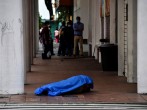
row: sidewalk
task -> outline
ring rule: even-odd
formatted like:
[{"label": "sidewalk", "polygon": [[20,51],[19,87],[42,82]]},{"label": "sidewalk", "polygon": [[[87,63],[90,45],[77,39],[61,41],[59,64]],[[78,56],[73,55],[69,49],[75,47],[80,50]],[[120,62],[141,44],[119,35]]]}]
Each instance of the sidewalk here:
[{"label": "sidewalk", "polygon": [[[135,84],[128,84],[126,78],[124,77],[118,77],[116,72],[103,72],[100,64],[92,58],[79,58],[75,59],[71,58],[61,57],[54,56],[51,60],[43,60],[39,57],[34,59],[34,65],[32,65],[32,72],[27,73],[27,83],[25,86],[25,94],[21,95],[14,95],[0,96],[0,103],[34,103],[39,104],[43,103],[47,104],[78,103],[136,103],[147,104],[147,95],[141,95],[137,94],[137,85]],[[45,84],[65,79],[75,75],[79,75],[80,74],[84,74],[90,76],[94,81],[94,88],[91,92],[82,94],[69,95],[53,97],[47,96],[35,96],[33,92],[37,88]]]}]

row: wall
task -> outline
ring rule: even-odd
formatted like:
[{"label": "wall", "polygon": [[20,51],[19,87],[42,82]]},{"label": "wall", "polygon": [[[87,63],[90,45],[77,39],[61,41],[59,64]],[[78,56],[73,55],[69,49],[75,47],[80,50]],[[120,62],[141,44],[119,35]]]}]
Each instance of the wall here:
[{"label": "wall", "polygon": [[111,26],[110,31],[110,43],[114,43],[113,44],[117,43],[116,40],[116,30],[117,32],[116,27],[116,0],[110,0],[110,28]]},{"label": "wall", "polygon": [[101,26],[100,11],[99,12],[100,6],[100,0],[74,0],[74,21],[76,17],[77,16],[81,16],[82,20],[82,23],[83,21],[85,27],[84,32],[84,39],[88,39],[88,43],[90,48],[89,51],[90,52],[89,55],[94,56],[95,56],[95,59],[98,59],[98,54],[97,49],[98,51],[98,45],[100,45],[99,39],[101,38]]},{"label": "wall", "polygon": [[102,44],[98,41],[100,40],[102,36],[101,35],[101,25],[100,10],[99,12],[100,6],[100,1],[98,0],[93,0],[92,3],[92,9],[90,13],[92,13],[91,18],[92,16],[91,22],[92,24],[89,28],[89,30],[92,30],[92,55],[96,58],[94,59],[99,59],[98,46]]},{"label": "wall", "polygon": [[126,77],[128,73],[128,64],[127,66],[128,60],[128,16],[131,16],[129,15],[128,14],[128,0],[124,0],[124,73]]},{"label": "wall", "polygon": [[146,3],[147,5],[147,0],[138,0],[137,3],[137,72],[138,86],[137,84],[138,88],[138,93],[142,94],[146,93],[147,95],[147,57],[146,59],[147,55],[147,42],[146,44],[147,40],[147,36],[146,38],[147,32],[147,14],[145,14],[147,9]]},{"label": "wall", "polygon": [[118,16],[118,20],[117,18],[118,26],[117,32],[118,30],[117,34],[118,32],[117,40],[118,38],[118,60],[119,58],[118,63],[118,74],[119,76],[123,76],[125,66],[124,68],[124,59],[125,61],[124,56],[124,6],[125,8],[124,4],[124,0],[118,0],[118,14],[117,12]]},{"label": "wall", "polygon": [[127,57],[128,55],[127,59],[128,57],[127,62],[128,60],[127,69],[128,67],[127,74],[127,81],[130,83],[136,83],[137,81],[137,0],[128,0],[128,16],[129,14],[128,19],[128,40],[127,38],[128,44],[128,52],[127,55],[128,53]]},{"label": "wall", "polygon": [[74,0],[74,23],[76,20],[76,16],[80,16],[81,18],[81,22],[85,23],[84,24],[83,40],[84,39],[88,39],[88,29],[89,15],[89,6],[88,2],[89,4],[88,0]]}]

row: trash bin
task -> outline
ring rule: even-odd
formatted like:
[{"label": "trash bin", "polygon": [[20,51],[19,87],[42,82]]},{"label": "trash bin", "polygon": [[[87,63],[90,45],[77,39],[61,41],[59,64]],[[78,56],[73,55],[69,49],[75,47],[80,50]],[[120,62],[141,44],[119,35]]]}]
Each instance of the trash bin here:
[{"label": "trash bin", "polygon": [[103,72],[104,71],[117,71],[118,69],[118,46],[115,44],[102,44],[99,48],[101,53],[102,63]]}]

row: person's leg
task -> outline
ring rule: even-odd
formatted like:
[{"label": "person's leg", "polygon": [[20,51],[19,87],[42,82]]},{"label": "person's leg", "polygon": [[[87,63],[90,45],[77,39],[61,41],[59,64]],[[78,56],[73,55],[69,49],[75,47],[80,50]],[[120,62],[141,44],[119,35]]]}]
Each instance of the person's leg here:
[{"label": "person's leg", "polygon": [[65,52],[66,48],[65,43],[63,41],[61,48],[62,57],[63,56],[65,56]]},{"label": "person's leg", "polygon": [[42,53],[42,57],[43,59],[47,59],[47,54],[49,51],[49,47],[46,43],[44,46],[44,53]]},{"label": "person's leg", "polygon": [[80,46],[80,55],[83,56],[83,37],[81,37],[79,38]]},{"label": "person's leg", "polygon": [[72,54],[76,55],[77,54],[76,49],[77,49],[78,41],[79,40],[77,35],[76,37],[75,35],[74,40],[74,53]]},{"label": "person's leg", "polygon": [[77,44],[76,50],[76,54],[79,56],[80,55],[79,50],[79,44]]},{"label": "person's leg", "polygon": [[58,54],[59,57],[61,54],[61,43],[59,43]]},{"label": "person's leg", "polygon": [[67,55],[70,56],[72,55],[72,48],[71,41],[70,41],[68,42],[67,43]]},{"label": "person's leg", "polygon": [[53,44],[53,40],[51,40],[50,45],[51,46],[50,49],[52,55],[56,55],[54,53],[53,47],[54,49]]},{"label": "person's leg", "polygon": [[44,47],[44,54],[47,55],[48,49],[48,45],[45,44]]}]

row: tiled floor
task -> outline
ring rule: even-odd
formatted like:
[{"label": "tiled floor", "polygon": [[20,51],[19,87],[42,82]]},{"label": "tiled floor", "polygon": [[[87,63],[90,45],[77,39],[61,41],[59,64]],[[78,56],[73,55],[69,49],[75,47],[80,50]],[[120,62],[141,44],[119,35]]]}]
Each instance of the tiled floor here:
[{"label": "tiled floor", "polygon": [[[91,58],[80,58],[74,59],[72,58],[54,57],[50,60],[43,60],[39,57],[34,59],[34,65],[32,65],[32,72],[27,73],[27,83],[25,86],[25,94],[21,95],[12,95],[0,96],[0,103],[46,103],[50,104],[69,103],[146,103],[147,105],[147,95],[141,95],[137,94],[137,85],[135,84],[128,84],[125,77],[119,77],[117,76],[117,72],[103,72],[101,68],[101,66],[98,62]],[[42,85],[61,80],[79,74],[84,74],[90,76],[94,81],[94,88],[91,92],[87,93],[80,94],[76,94],[61,96],[54,97],[48,96],[35,96],[33,92],[36,88],[41,86]]]}]

